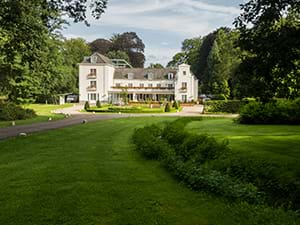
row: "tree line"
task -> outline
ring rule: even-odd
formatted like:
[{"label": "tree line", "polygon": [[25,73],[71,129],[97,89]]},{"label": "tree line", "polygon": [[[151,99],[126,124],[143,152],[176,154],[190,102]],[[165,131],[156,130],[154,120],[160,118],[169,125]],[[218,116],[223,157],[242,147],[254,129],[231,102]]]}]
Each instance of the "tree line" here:
[{"label": "tree line", "polygon": [[[82,0],[9,0],[0,2],[0,94],[17,103],[25,103],[31,101],[51,101],[57,94],[78,92],[78,62],[82,61],[83,57],[94,52],[98,52],[110,58],[118,58],[125,59],[134,67],[144,67],[145,60],[144,51],[145,45],[135,32],[127,32],[120,34],[115,34],[109,39],[98,39],[88,43],[82,39],[76,39],[66,40],[60,33],[66,23],[66,16],[70,18],[75,22],[83,22],[88,25],[86,18],[86,10],[89,6],[93,17],[99,19],[106,7],[108,0],[94,0],[90,1]],[[274,97],[289,98],[296,98],[300,93],[300,5],[298,0],[273,0],[249,0],[249,2],[241,5],[242,14],[234,20],[235,28],[231,29],[224,27],[218,29],[205,36],[183,40],[181,51],[174,56],[167,66],[175,66],[181,63],[187,63],[191,65],[191,69],[200,81],[200,93],[220,95],[230,98],[258,97],[264,101],[268,101]],[[161,64],[150,64],[151,68],[162,68]]]},{"label": "tree line", "polygon": [[234,22],[235,28],[231,29],[224,27],[218,29],[205,36],[183,40],[181,52],[177,53],[168,64],[168,66],[175,66],[181,63],[187,63],[191,65],[191,69],[200,81],[200,92],[207,94],[221,95],[226,98],[258,97],[263,101],[270,101],[273,97],[284,98],[295,98],[300,95],[300,3],[296,0],[290,0],[284,1],[276,0],[272,1],[264,0],[250,0],[249,2],[241,5],[242,13]]}]

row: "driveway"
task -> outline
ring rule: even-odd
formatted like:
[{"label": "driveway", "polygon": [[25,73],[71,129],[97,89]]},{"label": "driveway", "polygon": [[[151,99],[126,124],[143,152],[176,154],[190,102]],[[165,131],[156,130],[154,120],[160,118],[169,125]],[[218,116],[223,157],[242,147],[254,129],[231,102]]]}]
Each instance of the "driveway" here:
[{"label": "driveway", "polygon": [[90,122],[102,120],[108,120],[118,118],[136,117],[159,116],[193,116],[228,117],[232,118],[237,116],[235,115],[211,115],[201,114],[203,110],[203,105],[197,105],[189,107],[184,107],[182,111],[177,113],[155,114],[103,114],[82,113],[79,111],[83,109],[83,105],[76,104],[69,108],[60,109],[53,112],[58,113],[69,114],[70,116],[69,118],[61,120],[30,124],[28,125],[21,125],[8,127],[4,128],[0,128],[0,140],[12,137],[18,136],[22,133],[30,134],[31,133],[40,132],[50,130],[57,129],[74,125],[80,124],[84,122]]}]

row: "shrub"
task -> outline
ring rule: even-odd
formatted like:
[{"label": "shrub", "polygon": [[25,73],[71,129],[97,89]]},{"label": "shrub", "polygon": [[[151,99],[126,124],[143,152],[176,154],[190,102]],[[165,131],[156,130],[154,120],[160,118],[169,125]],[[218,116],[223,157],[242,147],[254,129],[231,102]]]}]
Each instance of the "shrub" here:
[{"label": "shrub", "polygon": [[171,110],[170,104],[167,102],[165,106],[165,110],[163,111],[167,112],[170,112]]},{"label": "shrub", "polygon": [[212,168],[237,178],[245,182],[250,182],[257,186],[261,191],[265,192],[268,202],[273,205],[277,205],[284,206],[288,208],[291,207],[295,209],[299,209],[300,203],[300,178],[295,174],[291,171],[287,171],[286,165],[282,165],[269,161],[262,160],[257,157],[249,157],[248,155],[238,154],[234,154],[222,159],[214,161]]},{"label": "shrub", "polygon": [[88,110],[90,107],[89,103],[90,102],[86,101],[84,107],[85,110]]},{"label": "shrub", "polygon": [[25,109],[20,106],[15,104],[16,103],[8,102],[0,102],[0,120],[5,121],[9,121],[27,119],[32,118],[36,116],[36,113],[31,109]]},{"label": "shrub", "polygon": [[174,101],[173,106],[173,108],[178,109],[179,109],[179,106],[177,101]]},{"label": "shrub", "polygon": [[101,104],[100,100],[97,100],[96,104],[97,108],[101,108]]},{"label": "shrub", "polygon": [[289,100],[280,100],[269,102],[264,104],[260,102],[252,102],[242,107],[238,121],[244,124],[300,124],[300,98],[293,101]]},{"label": "shrub", "polygon": [[246,101],[234,100],[210,100],[204,102],[204,111],[207,112],[216,112],[233,113],[239,113],[241,107],[247,103]]}]

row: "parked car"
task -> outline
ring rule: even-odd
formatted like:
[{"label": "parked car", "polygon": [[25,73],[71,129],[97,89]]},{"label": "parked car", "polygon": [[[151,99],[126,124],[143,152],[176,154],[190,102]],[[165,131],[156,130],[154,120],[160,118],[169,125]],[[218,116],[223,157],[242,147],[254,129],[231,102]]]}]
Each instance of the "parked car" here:
[{"label": "parked car", "polygon": [[78,102],[79,98],[79,96],[77,95],[67,95],[66,98],[66,102],[69,103],[73,103]]}]

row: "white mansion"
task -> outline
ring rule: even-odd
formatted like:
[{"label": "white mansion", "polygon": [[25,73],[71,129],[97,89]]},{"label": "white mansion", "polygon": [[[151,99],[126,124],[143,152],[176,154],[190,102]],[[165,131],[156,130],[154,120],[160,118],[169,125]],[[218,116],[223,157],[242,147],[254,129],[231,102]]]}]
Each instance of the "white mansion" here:
[{"label": "white mansion", "polygon": [[130,101],[142,101],[149,100],[158,101],[167,99],[170,100],[178,100],[184,102],[197,101],[198,97],[198,81],[195,76],[191,73],[189,65],[185,64],[179,65],[178,68],[165,68],[161,69],[149,68],[126,68],[131,66],[125,62],[121,65],[119,60],[111,60],[104,56],[98,53],[94,53],[92,56],[84,58],[83,62],[79,64],[79,98],[80,102],[88,101],[93,104],[98,100],[102,102],[107,102],[118,103],[122,101],[122,97],[124,93],[128,93],[128,97]]}]

